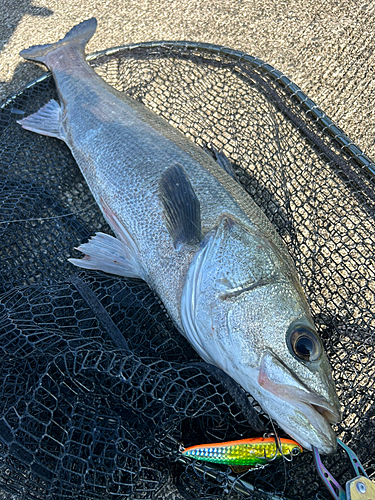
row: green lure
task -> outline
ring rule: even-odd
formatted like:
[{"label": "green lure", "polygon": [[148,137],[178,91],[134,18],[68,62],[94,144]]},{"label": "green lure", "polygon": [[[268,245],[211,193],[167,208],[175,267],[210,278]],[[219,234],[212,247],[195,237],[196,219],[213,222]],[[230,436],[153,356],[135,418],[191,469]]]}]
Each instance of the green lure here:
[{"label": "green lure", "polygon": [[228,442],[198,445],[187,448],[182,451],[183,455],[199,460],[209,462],[223,464],[231,466],[245,466],[254,467],[267,464],[274,459],[284,456],[295,455],[302,452],[302,448],[296,441],[281,438],[276,441],[274,437],[268,437],[266,438],[253,438]]}]

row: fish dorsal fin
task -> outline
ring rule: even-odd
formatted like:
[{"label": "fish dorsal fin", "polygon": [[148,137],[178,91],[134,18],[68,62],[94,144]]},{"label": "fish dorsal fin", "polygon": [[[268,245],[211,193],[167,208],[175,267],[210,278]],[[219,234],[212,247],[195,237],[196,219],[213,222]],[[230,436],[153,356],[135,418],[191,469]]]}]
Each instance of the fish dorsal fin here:
[{"label": "fish dorsal fin", "polygon": [[51,137],[54,137],[65,141],[65,136],[62,121],[62,110],[59,104],[53,99],[35,113],[17,122],[19,124],[25,129],[34,132]]},{"label": "fish dorsal fin", "polygon": [[234,167],[233,165],[222,151],[217,150],[213,147],[211,147],[211,151],[213,152],[214,156],[214,158],[220,167],[226,172],[237,182],[239,182],[239,181],[235,172]]},{"label": "fish dorsal fin", "polygon": [[163,208],[167,229],[173,241],[173,245],[177,249],[182,245],[194,245],[200,242],[201,236],[201,225],[200,204],[188,177],[185,171],[181,165],[178,164],[167,169],[162,175],[159,184],[159,189],[160,197]]}]

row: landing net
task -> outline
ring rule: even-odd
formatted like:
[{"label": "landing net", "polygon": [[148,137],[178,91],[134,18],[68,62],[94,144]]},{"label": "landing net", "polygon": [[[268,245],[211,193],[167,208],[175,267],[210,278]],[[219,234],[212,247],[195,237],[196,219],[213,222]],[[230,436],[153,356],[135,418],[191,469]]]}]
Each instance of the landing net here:
[{"label": "landing net", "polygon": [[[176,488],[184,498],[231,498],[330,499],[314,470],[312,456],[308,451],[290,461],[282,461],[244,475],[234,475],[230,469],[181,458],[179,442],[186,446],[256,436],[240,399],[230,396],[224,384],[205,368],[198,356],[174,327],[159,300],[143,282],[87,271],[78,272],[66,259],[81,256],[73,249],[98,231],[111,233],[94,201],[65,143],[23,130],[15,121],[32,113],[57,95],[49,73],[3,103],[0,117],[0,498],[34,500],[148,499],[165,497],[166,488]],[[113,86],[140,101],[202,147],[221,149],[234,165],[238,179],[276,227],[292,255],[331,364],[343,412],[343,420],[336,428],[338,436],[356,452],[370,476],[375,474],[375,353],[375,284],[374,165],[297,86],[272,67],[249,55],[214,46],[182,42],[143,43],[101,52],[89,57],[96,71]],[[348,463],[339,453],[323,461],[341,484],[352,476]],[[259,414],[267,432],[274,430],[266,415]]]}]

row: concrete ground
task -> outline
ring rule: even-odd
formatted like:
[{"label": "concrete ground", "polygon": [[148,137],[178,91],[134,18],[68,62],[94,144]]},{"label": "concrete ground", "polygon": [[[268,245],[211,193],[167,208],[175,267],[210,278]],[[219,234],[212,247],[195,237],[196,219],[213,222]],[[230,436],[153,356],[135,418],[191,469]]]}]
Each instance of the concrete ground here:
[{"label": "concrete ground", "polygon": [[128,43],[152,40],[189,40],[209,42],[243,50],[264,60],[282,71],[303,89],[370,157],[375,158],[374,122],[375,64],[375,0],[184,0],[94,0],[78,2],[67,0],[2,0],[0,26],[0,99],[19,90],[43,70],[25,62],[18,55],[20,50],[31,45],[48,43],[61,37],[76,23],[92,16],[97,17],[99,23],[97,33],[88,45],[88,52]]}]

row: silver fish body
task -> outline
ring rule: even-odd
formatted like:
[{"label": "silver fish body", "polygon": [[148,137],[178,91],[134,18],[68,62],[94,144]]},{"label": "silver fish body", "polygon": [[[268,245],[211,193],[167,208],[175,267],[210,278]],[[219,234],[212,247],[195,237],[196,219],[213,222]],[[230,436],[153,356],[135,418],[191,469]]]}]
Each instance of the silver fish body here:
[{"label": "silver fish body", "polygon": [[[336,438],[329,424],[339,419],[339,406],[328,362],[318,337],[292,261],[285,246],[268,219],[238,183],[207,154],[164,120],[139,103],[117,91],[103,81],[85,61],[84,46],[96,29],[96,19],[90,19],[73,28],[62,41],[50,45],[32,47],[21,52],[22,57],[44,62],[52,70],[61,104],[52,101],[38,112],[20,122],[23,128],[64,140],[71,150],[94,197],[118,238],[100,234],[78,248],[87,255],[83,260],[71,259],[74,264],[126,276],[137,276],[143,279],[157,292],[179,330],[186,336],[203,359],[222,368],[256,398],[264,409],[295,439],[309,450],[313,444],[322,453],[331,453],[336,447]],[[197,200],[199,207],[199,229],[196,240],[183,237],[184,223],[194,232],[194,225],[186,212],[183,200]],[[184,192],[181,204],[172,193],[186,184],[188,188]],[[180,222],[168,217],[168,206]],[[181,182],[173,182],[176,177],[181,176]]]}]

